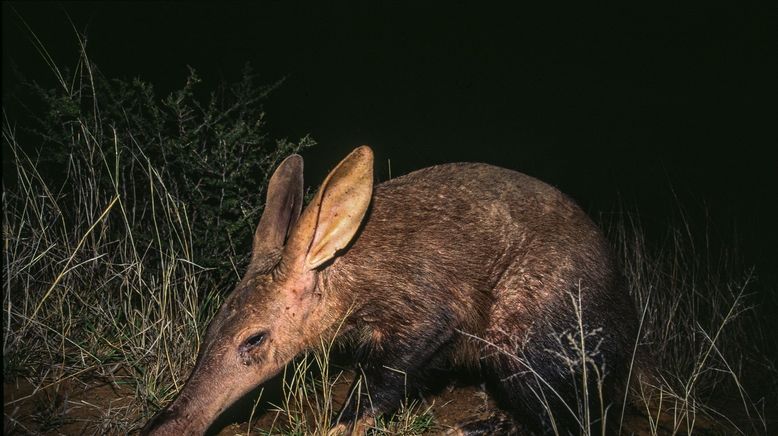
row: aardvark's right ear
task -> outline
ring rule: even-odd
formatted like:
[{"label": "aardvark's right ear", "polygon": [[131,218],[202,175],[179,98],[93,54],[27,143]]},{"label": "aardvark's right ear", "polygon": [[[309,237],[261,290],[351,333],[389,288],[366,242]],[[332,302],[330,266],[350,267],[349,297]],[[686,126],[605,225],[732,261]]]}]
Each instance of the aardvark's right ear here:
[{"label": "aardvark's right ear", "polygon": [[303,160],[301,156],[295,154],[286,158],[278,167],[271,178],[268,187],[265,208],[254,236],[252,255],[252,261],[270,250],[282,248],[291,229],[299,217],[302,205],[303,195]]},{"label": "aardvark's right ear", "polygon": [[358,230],[372,198],[373,184],[373,152],[368,146],[361,146],[353,151],[332,170],[320,187],[314,198],[306,208],[297,224],[292,231],[283,255],[284,262],[288,262],[306,271],[311,270],[333,258],[337,251],[346,247]]}]

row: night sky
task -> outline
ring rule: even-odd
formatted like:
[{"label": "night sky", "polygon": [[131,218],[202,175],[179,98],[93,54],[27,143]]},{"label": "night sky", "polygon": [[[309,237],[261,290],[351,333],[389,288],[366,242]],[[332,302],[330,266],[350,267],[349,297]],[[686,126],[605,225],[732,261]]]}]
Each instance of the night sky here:
[{"label": "night sky", "polygon": [[334,164],[356,145],[369,144],[376,150],[377,176],[382,180],[396,176],[432,164],[455,161],[483,161],[518,170],[551,183],[572,196],[594,216],[620,209],[637,210],[650,232],[661,234],[681,207],[689,214],[694,230],[737,245],[747,263],[758,264],[762,278],[775,277],[778,198],[778,102],[778,39],[775,8],[763,5],[725,9],[705,3],[687,7],[678,2],[661,7],[650,1],[643,6],[577,7],[561,4],[504,9],[485,7],[482,3],[436,2],[432,5],[357,3],[330,5],[273,3],[3,3],[3,101],[9,115],[14,115],[16,83],[8,72],[14,65],[30,77],[53,81],[20,22],[20,14],[60,64],[73,65],[77,59],[76,40],[69,19],[88,36],[88,53],[107,77],[143,78],[162,95],[183,86],[190,65],[200,73],[206,87],[239,79],[243,65],[249,61],[265,84],[287,78],[266,102],[271,135],[295,140],[309,132],[320,145],[305,152],[307,184],[316,185]]}]

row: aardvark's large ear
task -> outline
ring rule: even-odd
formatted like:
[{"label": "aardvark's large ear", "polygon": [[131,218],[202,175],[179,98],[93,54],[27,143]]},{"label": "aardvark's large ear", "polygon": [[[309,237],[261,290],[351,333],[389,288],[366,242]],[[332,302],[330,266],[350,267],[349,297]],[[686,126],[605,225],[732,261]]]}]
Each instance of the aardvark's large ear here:
[{"label": "aardvark's large ear", "polygon": [[284,262],[289,262],[307,271],[315,268],[334,257],[337,251],[347,246],[359,228],[372,198],[373,174],[373,152],[368,146],[361,146],[353,151],[331,171],[318,190],[314,198],[306,208],[297,224],[293,229],[283,255]]},{"label": "aardvark's large ear", "polygon": [[303,160],[301,156],[295,154],[286,158],[278,167],[271,178],[268,187],[265,208],[255,233],[253,242],[252,261],[270,250],[281,249],[290,231],[299,217],[302,205],[303,193]]}]

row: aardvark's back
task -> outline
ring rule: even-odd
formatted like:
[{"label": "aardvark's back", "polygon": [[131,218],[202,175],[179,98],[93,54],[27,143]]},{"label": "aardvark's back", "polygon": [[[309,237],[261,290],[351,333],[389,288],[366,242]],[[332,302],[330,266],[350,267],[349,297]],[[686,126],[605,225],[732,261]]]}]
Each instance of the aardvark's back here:
[{"label": "aardvark's back", "polygon": [[[453,362],[481,365],[505,405],[532,429],[541,430],[543,423],[531,423],[551,409],[558,427],[578,427],[571,411],[578,411],[576,391],[581,392],[581,348],[586,350],[587,359],[593,366],[587,381],[590,394],[603,377],[605,401],[616,401],[623,381],[635,335],[633,305],[622,287],[606,241],[597,227],[568,197],[543,182],[513,171],[482,164],[448,164],[424,169],[376,186],[366,222],[350,248],[322,273],[321,287],[343,287],[347,282],[355,311],[348,321],[365,341],[362,351],[366,367],[397,369],[407,375],[393,380],[391,373],[380,379],[385,383],[421,384],[427,369]],[[380,386],[373,386],[372,393],[383,391]],[[539,395],[550,407],[542,407]]]}]

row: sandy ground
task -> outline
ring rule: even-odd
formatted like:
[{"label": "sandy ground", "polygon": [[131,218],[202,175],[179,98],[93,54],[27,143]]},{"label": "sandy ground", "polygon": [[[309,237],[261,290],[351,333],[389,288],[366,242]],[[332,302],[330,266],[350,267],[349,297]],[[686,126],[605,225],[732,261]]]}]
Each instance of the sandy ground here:
[{"label": "sandy ground", "polygon": [[[4,384],[4,434],[62,434],[66,435],[89,434],[124,434],[120,428],[102,427],[98,425],[109,416],[134,426],[137,431],[143,422],[138,418],[140,411],[133,406],[134,392],[130,384],[98,382],[86,384],[71,379],[39,389],[24,380]],[[436,392],[423,396],[417,405],[423,411],[429,407],[434,419],[434,425],[426,434],[440,434],[459,423],[465,423],[500,412],[495,403],[478,383],[471,380],[450,383]],[[248,419],[254,400],[246,398],[227,411],[214,425],[210,433],[220,436],[246,435],[248,431]],[[275,434],[285,428],[287,419],[264,401],[255,412],[252,423],[252,433],[257,430],[271,431]],[[622,434],[645,435],[653,434],[648,418],[633,411],[626,413]],[[713,426],[701,420],[695,424],[694,434],[706,435],[733,434],[732,430]],[[673,429],[672,416],[662,416],[655,433],[662,434],[688,434],[684,427]],[[276,380],[267,385],[262,398],[277,404],[281,403],[280,382]],[[347,395],[350,377],[346,375],[333,389],[333,397],[336,404],[342,403]]]}]

